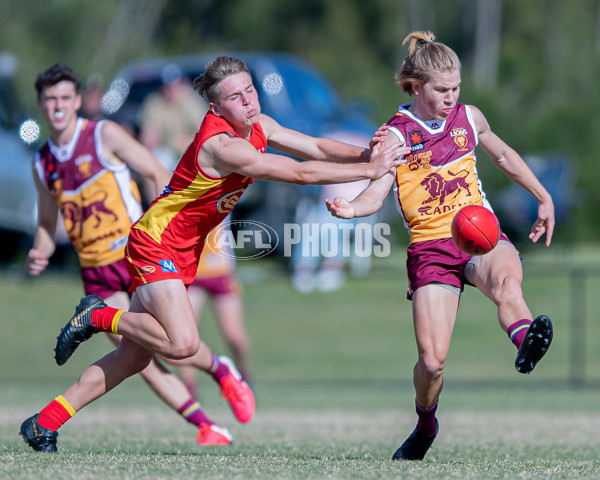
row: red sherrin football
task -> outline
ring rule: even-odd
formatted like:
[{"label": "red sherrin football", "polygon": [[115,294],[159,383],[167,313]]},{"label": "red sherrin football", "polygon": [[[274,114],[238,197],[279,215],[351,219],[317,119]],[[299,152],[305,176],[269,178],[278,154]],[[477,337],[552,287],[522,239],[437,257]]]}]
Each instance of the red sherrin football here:
[{"label": "red sherrin football", "polygon": [[497,219],[493,212],[482,206],[471,205],[462,208],[456,214],[452,222],[451,231],[454,242],[462,251],[472,255],[482,255],[489,252],[497,245],[500,234],[500,227]]}]

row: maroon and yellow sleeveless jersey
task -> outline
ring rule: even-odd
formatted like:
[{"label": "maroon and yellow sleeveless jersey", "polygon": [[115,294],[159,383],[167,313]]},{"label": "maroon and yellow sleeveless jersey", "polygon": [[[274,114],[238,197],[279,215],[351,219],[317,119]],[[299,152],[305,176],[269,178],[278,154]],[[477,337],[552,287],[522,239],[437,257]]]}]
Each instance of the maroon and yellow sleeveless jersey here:
[{"label": "maroon and yellow sleeveless jersey", "polygon": [[457,104],[445,121],[422,121],[409,111],[408,105],[401,105],[396,115],[389,120],[390,131],[398,136],[401,141],[412,147],[411,153],[406,157],[407,163],[397,168],[394,192],[397,206],[409,231],[411,243],[451,237],[451,222],[457,210],[466,205],[482,205],[491,210],[477,174],[475,149],[478,143],[478,136],[470,108],[463,104]]},{"label": "maroon and yellow sleeveless jersey", "polygon": [[[255,180],[236,173],[231,173],[223,177],[215,177],[207,174],[200,167],[197,160],[203,143],[209,138],[218,134],[224,134],[241,138],[225,120],[209,112],[205,117],[201,127],[175,169],[170,183],[163,193],[157,198],[143,216],[132,228],[129,243],[135,242],[136,246],[148,244],[160,245],[162,251],[168,252],[171,258],[163,260],[171,260],[184,269],[193,265],[196,270],[205,240],[211,230],[219,224],[233,209],[246,189]],[[258,152],[266,152],[267,140],[260,124],[256,123],[252,128],[250,142]]]},{"label": "maroon and yellow sleeveless jersey", "polygon": [[58,147],[49,139],[37,153],[35,159],[35,167],[42,184],[48,189],[57,200],[69,238],[78,254],[81,266],[91,268],[104,266],[123,259],[125,247],[131,224],[139,218],[142,212],[139,192],[136,184],[132,180],[130,171],[126,164],[114,165],[108,164],[101,156],[102,147],[101,130],[104,121],[96,122],[78,118],[74,138],[66,145]]},{"label": "maroon and yellow sleeveless jersey", "polygon": [[[217,229],[212,229],[207,237],[205,241],[205,246],[200,257],[196,274],[197,278],[208,278],[234,274],[235,269],[235,256],[232,247],[224,242],[219,242],[217,238],[217,232],[221,231],[221,226]],[[222,224],[223,228],[230,231],[229,227]]]}]

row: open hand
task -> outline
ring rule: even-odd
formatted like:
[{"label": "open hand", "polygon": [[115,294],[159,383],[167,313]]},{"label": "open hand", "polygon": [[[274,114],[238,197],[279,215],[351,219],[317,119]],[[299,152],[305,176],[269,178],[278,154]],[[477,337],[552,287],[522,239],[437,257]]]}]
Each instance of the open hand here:
[{"label": "open hand", "polygon": [[406,163],[404,156],[410,153],[411,147],[404,146],[402,143],[395,143],[382,149],[381,144],[376,144],[371,153],[371,160],[370,164],[374,169],[372,179],[377,179],[388,173],[393,168]]},{"label": "open hand", "polygon": [[531,230],[529,237],[533,243],[536,243],[545,232],[546,236],[546,246],[550,246],[551,241],[555,224],[554,208],[552,202],[547,202],[543,203],[540,203],[538,207],[538,217]]},{"label": "open hand", "polygon": [[375,145],[380,144],[384,142],[388,134],[389,125],[383,123],[374,134],[372,138],[369,143],[369,148],[372,152]]},{"label": "open hand", "polygon": [[346,199],[342,197],[336,197],[333,201],[329,199],[325,199],[326,206],[329,212],[334,216],[338,218],[346,219],[350,219],[354,217],[356,212],[354,208],[350,202]]}]

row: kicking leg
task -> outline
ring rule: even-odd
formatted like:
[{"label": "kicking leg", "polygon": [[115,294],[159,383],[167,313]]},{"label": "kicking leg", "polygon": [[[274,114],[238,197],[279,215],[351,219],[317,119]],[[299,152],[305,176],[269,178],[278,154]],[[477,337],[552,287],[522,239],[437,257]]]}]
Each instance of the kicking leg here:
[{"label": "kicking leg", "polygon": [[513,246],[503,242],[490,252],[478,259],[473,270],[466,270],[468,280],[478,287],[481,291],[498,306],[498,320],[501,327],[507,334],[518,350],[515,362],[515,368],[521,373],[529,374],[549,349],[553,336],[553,327],[550,319],[546,315],[541,315],[532,320],[533,316],[524,299],[521,286],[523,277],[521,262],[517,252]]}]

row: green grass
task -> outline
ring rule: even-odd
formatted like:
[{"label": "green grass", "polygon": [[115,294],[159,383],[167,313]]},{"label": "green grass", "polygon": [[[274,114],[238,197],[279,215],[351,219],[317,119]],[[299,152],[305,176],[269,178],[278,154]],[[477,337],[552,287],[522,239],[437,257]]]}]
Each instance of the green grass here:
[{"label": "green grass", "polygon": [[[236,424],[212,381],[201,375],[202,403],[213,418],[230,429],[236,440],[232,447],[199,449],[193,442],[194,429],[161,404],[139,378],[133,378],[83,410],[60,430],[58,456],[32,453],[16,435],[20,422],[68,387],[84,367],[111,349],[107,340],[95,338],[81,347],[64,367],[57,367],[51,357],[56,334],[70,315],[82,292],[77,274],[50,271],[37,280],[25,277],[18,268],[0,270],[0,301],[3,307],[3,332],[0,339],[0,478],[47,478],[78,479],[129,478],[318,479],[322,478],[493,479],[533,478],[548,479],[600,478],[598,378],[600,326],[592,314],[598,310],[600,281],[591,268],[599,263],[595,248],[572,253],[526,252],[524,292],[534,313],[548,313],[554,321],[556,333],[551,352],[529,377],[516,374],[512,365],[515,349],[497,326],[493,305],[472,288],[462,298],[439,411],[441,431],[424,463],[390,462],[391,454],[415,426],[411,372],[416,357],[409,302],[404,300],[406,285],[402,254],[378,260],[368,278],[352,279],[341,292],[303,295],[293,292],[281,268],[270,262],[239,265],[244,279],[247,323],[253,343],[252,363],[258,402],[256,418],[248,425]],[[581,306],[587,317],[575,352],[570,310],[573,290],[568,269],[580,264],[591,271],[583,286],[587,293]],[[225,350],[211,313],[207,311],[199,326],[203,338],[218,352]],[[583,371],[573,371],[573,355],[583,357]],[[584,379],[581,388],[572,388],[574,372]]]},{"label": "green grass", "polygon": [[[230,428],[236,439],[232,447],[201,449],[193,444],[192,429],[147,396],[137,398],[141,392],[127,386],[121,393],[89,407],[61,429],[59,455],[47,455],[30,452],[16,437],[17,421],[31,413],[30,400],[11,409],[11,414],[0,417],[0,478],[95,478],[197,478],[318,479],[322,478],[359,479],[403,478],[420,479],[454,478],[458,479],[533,478],[548,479],[599,478],[600,470],[597,454],[600,443],[598,436],[598,408],[569,410],[569,402],[563,394],[554,399],[555,407],[565,408],[561,413],[550,412],[535,406],[537,400],[554,395],[553,391],[521,392],[483,391],[463,393],[451,391],[446,394],[451,405],[440,412],[441,432],[425,461],[416,463],[396,463],[389,460],[393,451],[415,425],[410,408],[396,408],[390,398],[385,407],[373,408],[367,403],[362,408],[347,406],[343,400],[338,404],[335,394],[324,397],[322,407],[291,408],[276,401],[269,406],[261,401],[255,420],[247,425],[236,425],[224,407],[213,400],[206,403]],[[504,396],[505,407],[486,407],[484,399],[496,395]],[[584,404],[596,404],[597,392],[580,392],[574,399],[582,398]],[[365,401],[378,396],[376,390],[368,393],[358,388],[345,393],[355,393]],[[307,397],[319,390],[305,385],[305,390],[295,387],[295,394]],[[262,397],[276,391],[276,386],[258,386]],[[404,405],[410,404],[409,394],[400,392],[396,399]],[[134,406],[124,400],[131,395],[141,402]]]}]

